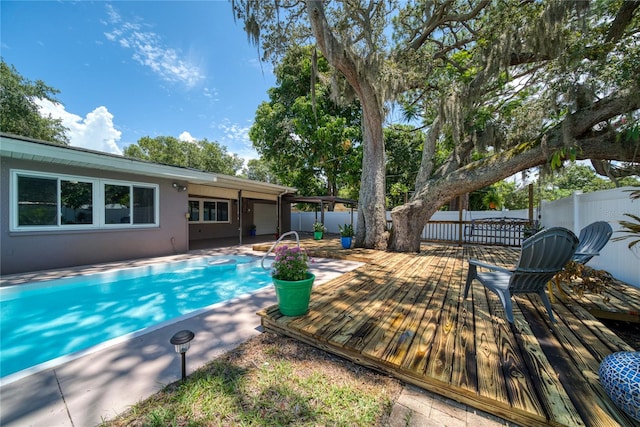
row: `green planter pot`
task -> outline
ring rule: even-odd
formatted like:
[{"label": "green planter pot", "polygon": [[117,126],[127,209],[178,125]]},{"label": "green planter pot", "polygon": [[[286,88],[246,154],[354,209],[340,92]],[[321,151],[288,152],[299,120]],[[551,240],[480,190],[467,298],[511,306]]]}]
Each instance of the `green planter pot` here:
[{"label": "green planter pot", "polygon": [[314,231],[314,240],[321,240],[323,237],[323,232]]},{"label": "green planter pot", "polygon": [[272,277],[275,289],[280,312],[286,316],[300,316],[307,313],[309,304],[312,287],[316,276],[307,272],[307,278],[299,281],[290,281],[277,279]]}]

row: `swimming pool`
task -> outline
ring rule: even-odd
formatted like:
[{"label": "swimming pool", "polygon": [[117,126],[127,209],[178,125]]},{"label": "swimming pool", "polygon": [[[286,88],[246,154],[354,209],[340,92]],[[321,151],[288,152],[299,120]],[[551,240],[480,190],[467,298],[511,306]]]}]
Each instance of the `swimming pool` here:
[{"label": "swimming pool", "polygon": [[254,292],[271,284],[270,272],[261,268],[260,258],[244,255],[221,255],[117,270],[108,272],[23,285],[0,288],[0,378],[88,349],[104,342],[149,328],[198,311],[212,305]]}]

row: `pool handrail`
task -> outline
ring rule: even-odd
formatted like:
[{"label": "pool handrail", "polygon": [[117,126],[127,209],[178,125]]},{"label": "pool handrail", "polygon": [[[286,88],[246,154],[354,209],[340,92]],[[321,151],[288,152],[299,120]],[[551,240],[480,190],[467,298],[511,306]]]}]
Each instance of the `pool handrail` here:
[{"label": "pool handrail", "polygon": [[267,252],[262,258],[261,261],[261,267],[265,270],[267,270],[271,267],[265,267],[264,265],[264,261],[265,259],[281,241],[283,238],[289,235],[295,235],[297,247],[300,248],[300,241],[298,233],[295,231],[288,231],[290,232],[286,232],[280,236]]}]

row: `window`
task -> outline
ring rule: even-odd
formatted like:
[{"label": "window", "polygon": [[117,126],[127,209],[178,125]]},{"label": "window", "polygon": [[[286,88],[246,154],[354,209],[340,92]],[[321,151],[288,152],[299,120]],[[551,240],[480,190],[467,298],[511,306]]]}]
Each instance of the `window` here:
[{"label": "window", "polygon": [[58,209],[57,200],[57,180],[44,178],[30,177],[27,176],[18,178],[18,207],[18,226],[37,226],[58,225],[57,214]]},{"label": "window", "polygon": [[94,186],[92,182],[87,182],[60,180],[61,188],[60,196],[61,206],[61,224],[71,225],[84,224],[93,224],[93,196]]},{"label": "window", "polygon": [[155,224],[155,192],[153,188],[133,186],[133,224]]},{"label": "window", "polygon": [[210,222],[229,223],[229,202],[227,201],[204,199],[189,199],[189,215],[190,213],[189,222]]},{"label": "window", "polygon": [[158,185],[100,180],[102,179],[60,175],[11,170],[12,189],[12,214],[11,229],[16,231],[37,229],[42,230],[118,227],[133,225],[140,226],[157,226],[159,204],[157,195]]},{"label": "window", "polygon": [[200,220],[199,213],[200,209],[199,208],[200,202],[196,200],[189,200],[188,204],[189,206],[189,221],[195,222],[199,222]]},{"label": "window", "polygon": [[129,186],[106,184],[104,187],[104,195],[105,209],[104,216],[106,224],[131,224],[130,213],[130,195],[131,189]]}]

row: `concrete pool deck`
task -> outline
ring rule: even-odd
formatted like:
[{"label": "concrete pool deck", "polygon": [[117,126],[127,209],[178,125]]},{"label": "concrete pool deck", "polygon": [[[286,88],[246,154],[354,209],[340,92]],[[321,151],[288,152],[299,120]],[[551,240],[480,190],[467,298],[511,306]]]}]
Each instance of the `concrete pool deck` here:
[{"label": "concrete pool deck", "polygon": [[[93,426],[113,417],[180,378],[181,372],[180,358],[168,341],[174,333],[183,329],[189,329],[196,335],[186,356],[187,374],[193,371],[252,337],[260,333],[260,319],[255,312],[276,302],[273,286],[217,306],[210,310],[83,356],[60,365],[13,381],[0,387],[0,426]],[[315,283],[319,284],[358,267],[361,263],[316,258],[311,267],[317,278]],[[199,251],[188,256],[215,255],[227,253],[245,253],[257,255],[247,247],[236,247],[224,249]],[[82,269],[60,270],[43,274],[50,278],[57,276],[100,270],[99,265]],[[181,256],[123,263],[121,265],[143,264],[185,258]],[[117,268],[118,263],[109,263],[106,268]],[[20,282],[20,275],[12,278],[15,283]]]}]

